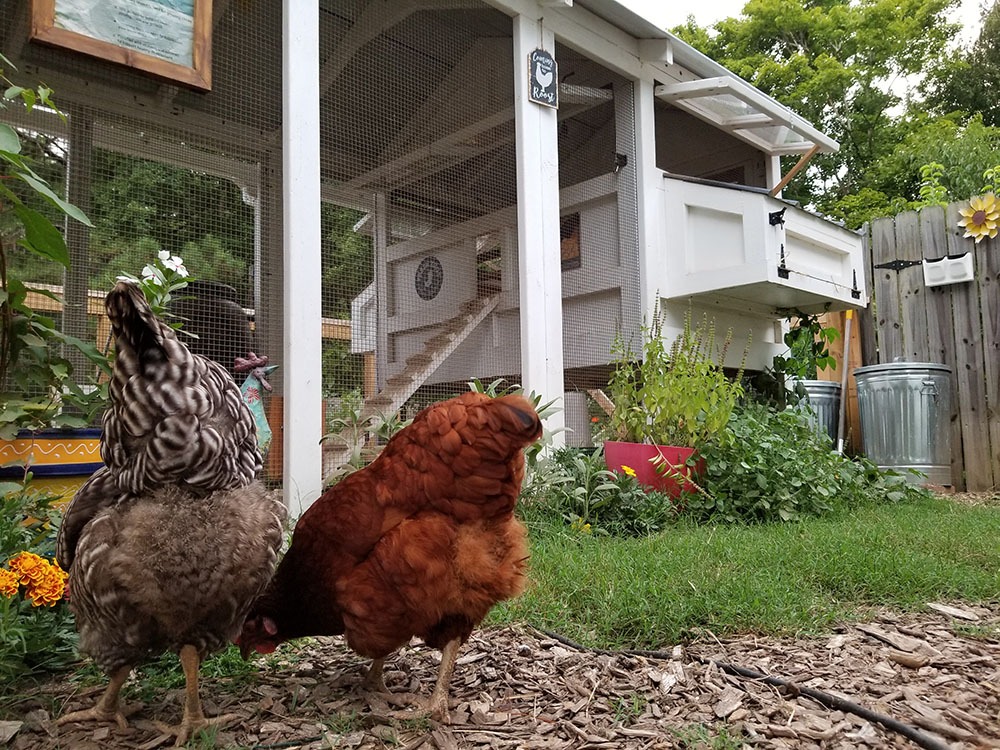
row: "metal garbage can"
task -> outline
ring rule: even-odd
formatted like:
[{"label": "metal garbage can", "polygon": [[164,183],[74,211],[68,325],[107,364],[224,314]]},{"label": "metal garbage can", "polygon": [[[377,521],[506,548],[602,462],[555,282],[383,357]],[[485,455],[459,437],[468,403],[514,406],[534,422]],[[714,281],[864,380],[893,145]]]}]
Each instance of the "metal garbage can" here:
[{"label": "metal garbage can", "polygon": [[[862,367],[855,369],[863,448],[864,454],[880,467],[891,469],[914,469],[922,473],[930,484],[952,485],[950,440],[951,392],[951,369],[943,364],[918,362],[894,362]],[[914,481],[921,481],[908,473],[907,477]]]},{"label": "metal garbage can", "polygon": [[839,423],[839,415],[841,395],[841,383],[833,381],[800,379],[795,382],[795,389],[801,388],[805,393],[804,401],[810,412],[810,421],[819,434],[829,436],[830,440],[836,443]]}]

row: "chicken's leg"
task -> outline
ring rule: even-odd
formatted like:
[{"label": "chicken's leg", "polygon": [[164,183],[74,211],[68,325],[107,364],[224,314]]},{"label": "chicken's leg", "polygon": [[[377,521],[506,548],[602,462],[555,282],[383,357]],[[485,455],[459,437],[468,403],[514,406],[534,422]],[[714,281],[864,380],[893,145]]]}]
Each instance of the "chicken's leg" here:
[{"label": "chicken's leg", "polygon": [[119,707],[119,698],[120,690],[131,671],[132,667],[128,665],[121,668],[111,676],[109,683],[107,687],[96,705],[90,709],[77,711],[63,716],[57,721],[58,725],[76,721],[96,720],[103,721],[115,721],[120,728],[125,730],[128,726],[128,722]]},{"label": "chicken's leg", "polygon": [[384,664],[387,657],[384,656],[373,660],[361,684],[362,689],[380,693],[387,693],[388,691],[384,683],[383,674]]},{"label": "chicken's leg", "polygon": [[183,746],[191,736],[206,727],[225,724],[238,718],[236,715],[230,714],[209,718],[204,715],[199,695],[198,682],[200,659],[196,648],[191,645],[186,645],[181,648],[179,656],[185,675],[185,699],[183,716],[180,724],[175,727],[162,727],[163,731],[176,735],[175,747]]},{"label": "chicken's leg", "polygon": [[448,642],[442,650],[442,658],[437,681],[427,705],[427,711],[431,717],[445,724],[450,724],[449,705],[449,687],[458,653],[462,641],[457,638]]}]

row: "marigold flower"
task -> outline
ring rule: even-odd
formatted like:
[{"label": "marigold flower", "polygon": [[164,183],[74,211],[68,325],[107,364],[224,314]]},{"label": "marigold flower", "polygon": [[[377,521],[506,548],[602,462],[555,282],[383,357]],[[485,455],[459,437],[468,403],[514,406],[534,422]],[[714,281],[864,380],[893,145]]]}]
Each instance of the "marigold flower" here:
[{"label": "marigold flower", "polygon": [[632,477],[636,477],[636,470],[631,467],[626,465],[622,465],[622,469],[624,473],[628,476]]},{"label": "marigold flower", "polygon": [[15,572],[5,569],[0,569],[0,595],[10,598],[17,594],[19,587],[19,576]]},{"label": "marigold flower", "polygon": [[12,574],[20,584],[25,586],[25,594],[33,606],[53,606],[62,598],[69,575],[57,564],[49,561],[31,552],[23,551],[10,560],[9,564]]},{"label": "marigold flower", "polygon": [[9,564],[10,569],[19,575],[20,583],[27,584],[41,577],[44,572],[44,568],[49,564],[43,558],[36,554],[26,551],[22,551],[14,557],[10,559]]},{"label": "marigold flower", "polygon": [[973,197],[970,201],[970,206],[959,210],[962,217],[957,224],[965,230],[964,238],[974,238],[977,244],[988,235],[991,239],[997,236],[1000,223],[1000,206],[992,192],[985,195]]}]

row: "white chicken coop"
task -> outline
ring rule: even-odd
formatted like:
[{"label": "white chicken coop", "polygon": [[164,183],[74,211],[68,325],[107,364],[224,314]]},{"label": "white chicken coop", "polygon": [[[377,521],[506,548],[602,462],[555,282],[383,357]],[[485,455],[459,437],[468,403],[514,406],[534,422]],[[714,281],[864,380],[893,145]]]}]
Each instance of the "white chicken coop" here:
[{"label": "white chicken coop", "polygon": [[[638,341],[640,327],[658,302],[669,314],[666,336],[679,330],[686,310],[713,315],[718,329],[734,328],[736,359],[750,337],[749,367],[762,367],[777,353],[785,311],[839,309],[866,305],[860,236],[781,200],[781,158],[834,151],[837,144],[789,110],[660,28],[611,0],[286,0],[282,4],[196,0],[196,8],[210,7],[210,88],[143,68],[34,35],[29,3],[0,0],[0,48],[26,80],[45,80],[69,115],[67,122],[38,109],[30,118],[5,109],[0,119],[49,136],[64,149],[69,195],[85,208],[143,229],[144,214],[117,206],[122,189],[146,163],[226,180],[240,192],[249,220],[221,204],[215,233],[241,245],[245,262],[234,281],[253,316],[255,347],[281,366],[273,381],[283,409],[279,474],[293,511],[314,499],[322,483],[322,407],[340,362],[360,361],[367,412],[394,410],[416,394],[451,393],[472,377],[506,376],[549,398],[565,399],[555,420],[576,428],[569,440],[584,439],[587,417],[583,391],[605,384],[615,336]],[[65,280],[65,325],[85,333],[88,280],[114,247],[109,230],[73,231],[69,235],[75,265]],[[204,278],[218,270],[207,239],[192,231]],[[172,209],[178,232],[189,230],[181,210]]]}]

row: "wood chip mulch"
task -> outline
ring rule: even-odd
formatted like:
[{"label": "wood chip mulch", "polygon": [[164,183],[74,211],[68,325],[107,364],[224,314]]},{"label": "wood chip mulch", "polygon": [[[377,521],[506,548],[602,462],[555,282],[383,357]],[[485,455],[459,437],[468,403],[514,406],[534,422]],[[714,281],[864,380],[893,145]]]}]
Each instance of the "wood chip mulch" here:
[{"label": "wood chip mulch", "polygon": [[[1000,606],[933,603],[922,613],[883,612],[868,623],[846,625],[824,638],[744,637],[702,641],[668,650],[661,659],[624,653],[602,654],[577,649],[529,627],[492,628],[476,632],[461,654],[452,684],[451,726],[408,717],[407,708],[388,704],[386,696],[361,692],[359,684],[367,663],[347,650],[340,639],[317,639],[287,650],[287,657],[254,680],[236,685],[225,679],[204,679],[202,689],[207,714],[232,713],[239,717],[217,734],[213,748],[324,750],[328,748],[427,750],[551,750],[650,750],[662,748],[912,748],[920,745],[872,721],[828,707],[798,692],[727,674],[716,662],[733,664],[848,700],[913,727],[935,747],[956,750],[1000,748]],[[22,721],[0,722],[0,745],[16,750],[93,750],[109,748],[148,750],[171,745],[152,720],[178,721],[182,690],[163,692],[132,715],[129,729],[81,724],[57,727],[45,707],[66,711],[91,705],[101,688],[77,691],[63,679],[41,688],[36,700],[25,701]],[[440,654],[416,644],[404,649],[386,664],[386,685],[395,693],[430,695]]]}]

